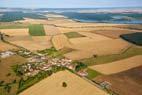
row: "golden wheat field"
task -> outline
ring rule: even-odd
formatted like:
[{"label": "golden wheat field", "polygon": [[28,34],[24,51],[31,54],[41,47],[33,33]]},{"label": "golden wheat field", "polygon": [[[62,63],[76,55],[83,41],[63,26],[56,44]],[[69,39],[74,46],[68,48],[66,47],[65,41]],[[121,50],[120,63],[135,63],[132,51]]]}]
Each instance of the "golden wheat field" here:
[{"label": "golden wheat field", "polygon": [[47,36],[51,36],[61,34],[60,30],[56,27],[52,25],[53,26],[49,25],[44,25],[44,29]]},{"label": "golden wheat field", "polygon": [[[4,38],[11,43],[12,43],[21,47],[23,47],[32,51],[41,50],[52,47],[51,38],[51,36],[40,36],[40,37],[38,36],[34,37],[29,35],[29,30],[27,29],[2,29],[1,32],[6,34],[10,36],[9,37]],[[8,47],[7,45],[6,47]]]},{"label": "golden wheat field", "polygon": [[[56,94],[61,95],[108,95],[107,93],[101,90],[92,84],[91,84],[85,80],[68,71],[61,71],[53,75],[52,76],[45,79],[34,85],[28,89],[24,91],[21,93],[19,94],[22,95],[58,95]],[[66,88],[62,87],[62,83],[65,82],[67,83],[67,87]]]},{"label": "golden wheat field", "polygon": [[0,29],[1,32],[11,36],[28,36],[29,34],[29,29],[27,28],[23,29]]},{"label": "golden wheat field", "polygon": [[106,75],[113,74],[121,72],[126,71],[133,68],[138,67],[142,65],[141,58],[142,60],[142,56],[140,55],[132,57],[125,59],[121,60],[110,63],[103,64],[101,65],[96,65],[89,68],[91,68],[101,73]]},{"label": "golden wheat field", "polygon": [[[95,55],[101,56],[104,55],[119,54],[128,49],[131,45],[132,44],[130,44],[125,41],[121,39],[112,39],[114,40],[110,39],[112,40],[97,41],[91,41],[85,42],[83,41],[82,43],[80,42],[73,44],[72,44],[70,48],[72,48],[76,50],[79,50],[77,51],[76,51],[65,54],[66,57],[71,59],[73,60],[77,60],[90,57],[92,54],[92,56]],[[82,54],[81,56],[79,55]],[[77,57],[74,57],[75,56]]]},{"label": "golden wheat field", "polygon": [[70,47],[70,43],[68,39],[64,34],[60,34],[60,35],[53,36],[52,41],[52,43],[57,50],[59,50],[65,47]]},{"label": "golden wheat field", "polygon": [[5,43],[1,41],[0,42],[0,51],[5,51],[14,49],[18,49],[17,48],[11,45]]}]

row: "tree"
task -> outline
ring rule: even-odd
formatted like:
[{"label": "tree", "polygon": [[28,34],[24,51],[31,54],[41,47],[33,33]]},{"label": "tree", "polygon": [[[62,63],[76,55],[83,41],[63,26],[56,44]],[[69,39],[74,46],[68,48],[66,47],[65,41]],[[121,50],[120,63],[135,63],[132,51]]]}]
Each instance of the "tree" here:
[{"label": "tree", "polygon": [[63,87],[67,87],[67,83],[65,82],[63,82],[62,85]]},{"label": "tree", "polygon": [[15,81],[14,79],[12,83],[15,84],[16,82],[16,78]]},{"label": "tree", "polygon": [[11,86],[8,84],[6,84],[4,88],[8,93],[11,91]]},{"label": "tree", "polygon": [[10,76],[12,74],[10,73],[9,73],[5,76]]},{"label": "tree", "polygon": [[1,87],[4,83],[4,81],[0,81],[0,85]]},{"label": "tree", "polygon": [[83,62],[79,62],[75,63],[77,64],[75,68],[76,71],[79,71],[83,69],[87,68],[87,65],[82,63]]},{"label": "tree", "polygon": [[2,33],[0,31],[0,38],[3,42],[4,40],[4,38]]},{"label": "tree", "polygon": [[21,76],[24,75],[25,72],[24,67],[23,69],[21,65],[16,65],[12,67],[14,68],[13,69],[17,76]]},{"label": "tree", "polygon": [[21,78],[19,82],[19,88],[21,88],[24,84],[25,82],[23,78]]}]

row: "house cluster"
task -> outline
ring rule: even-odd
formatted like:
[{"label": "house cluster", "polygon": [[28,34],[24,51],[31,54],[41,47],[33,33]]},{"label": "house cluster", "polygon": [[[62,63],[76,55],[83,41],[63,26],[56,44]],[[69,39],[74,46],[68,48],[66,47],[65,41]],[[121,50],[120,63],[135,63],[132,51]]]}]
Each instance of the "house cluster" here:
[{"label": "house cluster", "polygon": [[11,51],[3,51],[5,52],[1,52],[0,55],[1,58],[6,58],[16,54],[17,53],[15,53]]},{"label": "house cluster", "polygon": [[62,59],[56,58],[49,60],[49,64],[55,65],[58,66],[62,66],[72,70],[75,70],[76,65],[71,64],[72,60],[65,58]]},{"label": "house cluster", "polygon": [[[36,57],[38,56],[30,58],[29,59],[29,63],[26,64],[22,66],[22,68],[24,71],[25,76],[33,76],[37,74],[41,71],[45,71],[52,70],[52,67],[55,66],[61,67],[65,67],[72,70],[75,70],[75,65],[70,63],[72,62],[72,61],[68,59],[64,58],[63,59],[55,58],[46,60],[46,62],[42,60],[44,60],[47,58],[43,57],[38,57],[40,56]],[[33,63],[30,63],[31,62]]]},{"label": "house cluster", "polygon": [[[72,64],[72,60],[65,58],[59,59],[61,58],[53,58],[51,59],[46,56],[41,54],[42,55],[38,54],[33,54],[32,52],[24,50],[19,50],[17,51],[9,51],[1,52],[0,55],[1,58],[4,58],[17,54],[27,58],[28,62],[27,63],[22,65],[20,69],[24,75],[29,76],[33,76],[37,74],[41,71],[45,71],[52,70],[52,67],[55,66],[61,67],[65,67],[71,70],[75,71],[76,65],[77,64]],[[85,71],[84,71],[80,71],[76,73],[81,76],[83,77],[88,75],[87,74]]]},{"label": "house cluster", "polygon": [[28,61],[28,62],[32,63],[37,62],[37,63],[42,62],[44,62],[48,60],[49,59],[45,56],[40,56],[36,55],[27,59]]},{"label": "house cluster", "polygon": [[79,71],[76,73],[80,76],[85,77],[89,74],[85,71],[83,70]]},{"label": "house cluster", "polygon": [[31,57],[33,55],[32,52],[29,51],[24,49],[21,49],[14,52],[19,55],[27,58],[27,57]]},{"label": "house cluster", "polygon": [[111,83],[107,82],[108,81],[104,81],[100,83],[100,86],[103,88],[110,89],[111,87]]}]

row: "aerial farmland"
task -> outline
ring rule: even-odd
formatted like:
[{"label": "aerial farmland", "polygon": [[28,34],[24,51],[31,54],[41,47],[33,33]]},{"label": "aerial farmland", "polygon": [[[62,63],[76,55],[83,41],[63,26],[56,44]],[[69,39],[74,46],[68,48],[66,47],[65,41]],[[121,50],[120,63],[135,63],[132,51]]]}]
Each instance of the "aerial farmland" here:
[{"label": "aerial farmland", "polygon": [[[11,13],[8,9],[3,10],[4,11],[0,12],[0,95],[67,95],[132,95],[141,95],[142,93],[141,88],[142,90],[141,82],[142,74],[141,76],[142,68],[141,70],[142,64],[142,24],[124,23],[94,22],[77,21],[79,19],[74,19],[74,15],[68,16],[68,14],[74,13],[71,11],[77,11],[76,9],[72,10],[66,9],[71,12],[61,12],[64,10],[50,10],[44,11],[47,9],[16,9],[23,11],[21,12],[13,10]],[[121,14],[125,15],[132,16],[126,12],[122,12]],[[79,12],[81,14],[86,10],[81,10],[76,13],[77,16]],[[124,19],[131,20],[128,17],[124,16],[123,21]],[[101,19],[101,15],[96,16],[96,14],[94,15],[100,19]],[[107,15],[106,18],[109,19],[108,14],[102,14]],[[118,15],[119,12],[114,14]],[[114,15],[112,12],[110,15]],[[138,19],[139,17],[140,13],[138,14]],[[9,12],[4,12],[6,10]],[[85,15],[87,14],[85,11]]]}]

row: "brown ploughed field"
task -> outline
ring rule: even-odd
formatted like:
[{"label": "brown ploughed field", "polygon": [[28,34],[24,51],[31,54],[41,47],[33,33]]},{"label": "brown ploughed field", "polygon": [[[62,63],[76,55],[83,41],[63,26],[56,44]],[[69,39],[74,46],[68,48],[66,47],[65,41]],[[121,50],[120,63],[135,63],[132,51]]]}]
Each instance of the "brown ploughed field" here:
[{"label": "brown ploughed field", "polygon": [[111,84],[111,88],[109,89],[111,89],[120,95],[142,95],[142,66],[138,67],[119,73],[106,76],[102,76],[95,79],[94,80],[98,81],[96,82],[101,82],[106,81],[110,83]]}]

